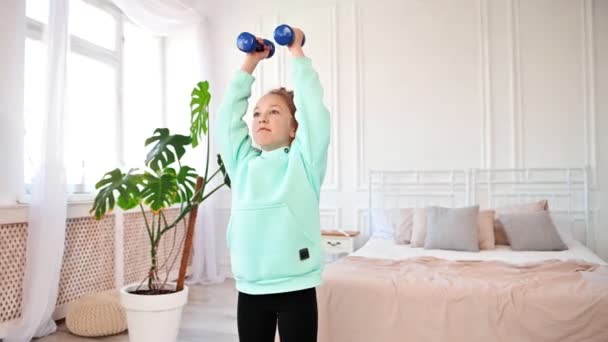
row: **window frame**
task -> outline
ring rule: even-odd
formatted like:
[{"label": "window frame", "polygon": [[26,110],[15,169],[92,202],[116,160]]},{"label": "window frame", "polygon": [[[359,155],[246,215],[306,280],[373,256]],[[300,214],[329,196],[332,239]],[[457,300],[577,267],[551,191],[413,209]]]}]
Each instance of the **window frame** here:
[{"label": "window frame", "polygon": [[[74,35],[70,34],[70,53],[75,53],[103,63],[113,68],[116,73],[116,137],[117,141],[115,154],[118,165],[124,167],[124,119],[123,106],[124,60],[123,56],[124,42],[124,23],[127,19],[119,8],[105,0],[80,0],[98,8],[114,17],[116,25],[115,48],[111,50]],[[68,203],[88,203],[93,201],[95,193],[84,191],[86,184],[67,184]],[[45,43],[44,33],[46,24],[26,16],[26,32],[25,39],[30,39]],[[19,204],[31,204],[31,196],[32,184],[24,181],[21,194],[18,201]],[[161,62],[164,66],[164,59],[161,53]],[[161,93],[164,101],[165,93]],[[25,160],[25,150],[24,154],[22,160]],[[164,110],[161,115],[165,116]]]}]

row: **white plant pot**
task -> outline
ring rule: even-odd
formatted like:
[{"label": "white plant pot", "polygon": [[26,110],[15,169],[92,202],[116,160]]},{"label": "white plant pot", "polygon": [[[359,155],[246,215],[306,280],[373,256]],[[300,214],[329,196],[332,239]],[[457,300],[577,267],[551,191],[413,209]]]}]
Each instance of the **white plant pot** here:
[{"label": "white plant pot", "polygon": [[[120,291],[121,303],[126,312],[128,328],[129,342],[173,342],[177,341],[183,307],[186,304],[188,296],[188,287],[185,285],[183,290],[179,292],[161,295],[141,295],[129,293],[138,287],[140,283],[124,286]],[[175,290],[176,284],[167,284],[171,289]],[[140,287],[140,289],[147,289],[147,285]]]}]

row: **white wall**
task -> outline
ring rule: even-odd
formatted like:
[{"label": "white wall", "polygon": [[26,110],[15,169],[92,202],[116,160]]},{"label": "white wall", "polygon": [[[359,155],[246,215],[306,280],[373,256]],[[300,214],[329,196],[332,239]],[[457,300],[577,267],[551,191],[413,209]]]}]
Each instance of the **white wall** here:
[{"label": "white wall", "polygon": [[[212,112],[216,110],[227,82],[244,58],[234,45],[238,32],[247,31],[270,37],[276,24],[285,22],[302,28],[307,36],[305,49],[319,72],[334,125],[328,170],[321,201],[323,226],[360,229],[366,202],[366,172],[367,168],[386,169],[553,167],[590,165],[594,177],[593,188],[596,207],[608,208],[608,134],[608,87],[608,2],[596,0],[462,0],[404,1],[370,0],[333,2],[317,0],[306,2],[266,0],[256,2],[256,9],[242,1],[231,1],[204,8],[209,12],[215,59]],[[262,93],[278,85],[289,84],[289,57],[281,48],[276,56],[264,62],[257,72],[253,101]],[[608,260],[608,215],[604,209],[596,223],[598,254]],[[230,196],[226,192],[219,197],[218,221],[224,229],[229,217]],[[229,265],[222,229],[218,237],[224,265]]]}]

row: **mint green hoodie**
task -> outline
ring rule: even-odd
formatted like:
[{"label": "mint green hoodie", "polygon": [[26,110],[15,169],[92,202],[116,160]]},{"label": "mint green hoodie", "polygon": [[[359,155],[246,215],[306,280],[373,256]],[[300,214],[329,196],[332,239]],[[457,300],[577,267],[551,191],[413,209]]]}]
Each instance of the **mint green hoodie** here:
[{"label": "mint green hoodie", "polygon": [[320,191],[326,171],[328,146],[330,141],[330,115],[323,103],[323,92],[318,76],[308,57],[292,58],[292,71],[294,87],[295,116],[298,122],[296,136],[290,147],[283,147],[270,151],[255,149],[243,118],[246,113],[254,77],[243,71],[237,72],[227,89],[216,122],[217,141],[219,150],[232,183],[232,209],[227,234],[227,241],[230,252],[232,269],[238,291],[250,294],[261,294],[287,292],[310,288],[321,284],[321,275],[324,265],[323,249],[321,240],[319,207]]}]

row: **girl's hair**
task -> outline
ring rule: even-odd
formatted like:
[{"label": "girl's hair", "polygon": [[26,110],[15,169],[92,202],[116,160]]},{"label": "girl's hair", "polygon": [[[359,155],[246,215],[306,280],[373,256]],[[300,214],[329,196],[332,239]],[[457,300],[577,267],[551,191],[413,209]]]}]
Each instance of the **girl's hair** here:
[{"label": "girl's hair", "polygon": [[295,120],[295,115],[296,109],[294,101],[294,92],[290,91],[283,87],[279,87],[281,88],[274,89],[268,92],[267,94],[277,95],[283,99],[291,113],[295,123],[297,129],[298,123],[296,119]]}]

